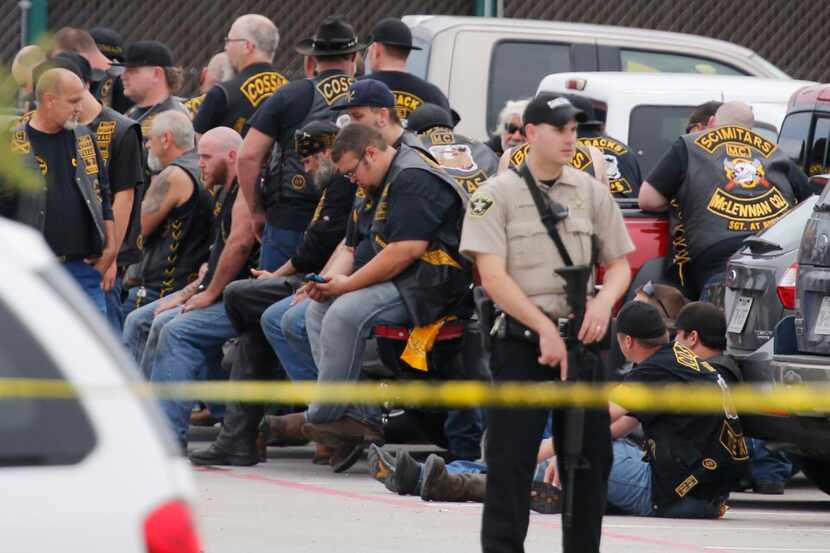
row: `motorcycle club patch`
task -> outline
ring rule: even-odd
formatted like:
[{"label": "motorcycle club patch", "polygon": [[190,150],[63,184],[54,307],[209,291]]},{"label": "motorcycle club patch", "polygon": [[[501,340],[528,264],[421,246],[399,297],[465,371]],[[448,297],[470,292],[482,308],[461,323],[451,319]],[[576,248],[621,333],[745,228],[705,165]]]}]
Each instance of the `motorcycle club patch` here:
[{"label": "motorcycle club patch", "polygon": [[254,75],[247,79],[240,87],[240,91],[250,103],[252,106],[257,107],[262,101],[270,96],[289,81],[284,76],[276,72],[262,72]]},{"label": "motorcycle club patch", "polygon": [[472,216],[479,217],[483,217],[494,204],[495,202],[494,198],[488,194],[482,192],[474,195],[470,201],[469,206],[469,211]]},{"label": "motorcycle club patch", "polygon": [[87,174],[95,174],[99,172],[94,144],[91,136],[87,135],[78,136],[77,142],[79,155],[83,160],[85,168]]},{"label": "motorcycle club patch", "polygon": [[316,88],[323,97],[327,104],[331,105],[337,101],[346,97],[350,92],[350,88],[355,79],[345,75],[333,75],[317,83]]}]

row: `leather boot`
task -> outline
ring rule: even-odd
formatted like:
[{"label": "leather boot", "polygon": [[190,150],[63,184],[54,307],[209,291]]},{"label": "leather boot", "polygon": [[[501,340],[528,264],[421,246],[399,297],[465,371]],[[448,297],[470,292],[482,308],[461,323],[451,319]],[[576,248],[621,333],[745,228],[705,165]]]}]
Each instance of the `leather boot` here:
[{"label": "leather boot", "polygon": [[265,415],[260,423],[259,428],[266,443],[270,443],[278,440],[283,443],[301,445],[308,443],[308,438],[303,435],[302,428],[305,423],[305,414],[302,412],[279,416]]},{"label": "leather boot", "polygon": [[376,480],[382,483],[395,471],[395,459],[392,454],[384,450],[374,443],[369,446],[367,459],[369,467],[369,475]]},{"label": "leather boot", "polygon": [[449,474],[446,469],[444,459],[432,453],[427,459],[423,469],[424,473],[421,490],[421,498],[426,501],[447,501],[460,502],[469,501],[484,502],[486,482],[486,475],[473,473]]},{"label": "leather boot", "polygon": [[415,495],[417,491],[417,486],[420,480],[422,468],[420,464],[415,461],[409,453],[398,447],[395,454],[395,469],[384,481],[385,486],[391,491],[403,495]]}]

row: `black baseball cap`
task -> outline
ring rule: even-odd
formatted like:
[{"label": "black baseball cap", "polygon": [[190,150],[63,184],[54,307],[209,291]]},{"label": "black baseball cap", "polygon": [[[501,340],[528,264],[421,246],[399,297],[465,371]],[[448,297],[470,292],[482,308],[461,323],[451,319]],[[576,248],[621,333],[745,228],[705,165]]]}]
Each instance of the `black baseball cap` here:
[{"label": "black baseball cap", "polygon": [[98,48],[104,55],[112,60],[123,61],[124,57],[123,39],[119,33],[112,29],[104,27],[95,27],[89,30],[89,33],[93,38]]},{"label": "black baseball cap", "polygon": [[601,126],[602,122],[596,119],[596,114],[591,100],[587,97],[576,94],[568,94],[564,96],[572,103],[572,105],[576,108],[584,113],[586,120],[579,123],[580,127],[594,127]]},{"label": "black baseball cap", "polygon": [[394,94],[385,83],[374,79],[363,79],[352,84],[350,91],[349,99],[344,103],[332,106],[331,110],[344,110],[350,107],[376,107],[393,108],[396,106]]},{"label": "black baseball cap", "polygon": [[455,127],[455,123],[451,113],[437,104],[431,103],[425,103],[415,110],[411,112],[407,118],[407,129],[417,133],[423,133],[435,127],[445,127],[451,129]]},{"label": "black baseball cap", "polygon": [[158,41],[150,40],[137,41],[128,46],[125,53],[123,62],[111,64],[114,66],[135,67],[141,67],[145,66],[154,67],[174,67],[174,59],[172,51],[164,44]]},{"label": "black baseball cap", "polygon": [[422,50],[422,48],[412,44],[412,34],[410,28],[401,19],[393,17],[389,17],[380,20],[374,26],[368,38],[368,44],[375,42],[386,45],[413,50]]},{"label": "black baseball cap", "polygon": [[726,338],[727,326],[724,312],[714,305],[703,302],[692,302],[683,307],[678,314],[674,324],[675,330],[687,332],[697,331],[706,346],[723,350],[726,346]]},{"label": "black baseball cap", "polygon": [[294,139],[296,152],[302,158],[313,155],[327,148],[331,148],[336,138],[339,128],[333,122],[323,121],[314,121],[295,131]]},{"label": "black baseball cap", "polygon": [[558,127],[564,127],[570,120],[575,120],[579,123],[585,123],[587,120],[586,114],[581,110],[577,108],[565,97],[554,93],[546,92],[542,92],[529,102],[523,114],[523,124],[548,124]]},{"label": "black baseball cap", "polygon": [[667,328],[661,314],[657,308],[647,303],[639,301],[631,301],[623,306],[618,313],[616,321],[616,332],[631,336],[640,339],[649,339],[661,337],[667,332]]}]

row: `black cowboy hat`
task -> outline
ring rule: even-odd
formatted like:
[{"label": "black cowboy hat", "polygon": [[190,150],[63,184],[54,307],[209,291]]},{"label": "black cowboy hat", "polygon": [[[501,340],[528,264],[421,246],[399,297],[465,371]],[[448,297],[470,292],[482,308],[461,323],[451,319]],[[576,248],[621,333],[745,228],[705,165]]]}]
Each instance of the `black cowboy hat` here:
[{"label": "black cowboy hat", "polygon": [[360,44],[352,26],[346,20],[339,16],[327,16],[320,24],[314,36],[301,41],[296,45],[295,49],[300,55],[319,56],[317,57],[349,54],[363,50],[367,45]]}]

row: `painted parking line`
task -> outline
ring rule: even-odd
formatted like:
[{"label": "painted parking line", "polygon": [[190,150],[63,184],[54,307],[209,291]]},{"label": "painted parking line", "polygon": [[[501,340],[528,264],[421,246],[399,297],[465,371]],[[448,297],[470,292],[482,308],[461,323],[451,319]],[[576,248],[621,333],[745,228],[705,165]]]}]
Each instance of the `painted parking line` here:
[{"label": "painted parking line", "polygon": [[753,546],[755,547],[723,546],[706,546],[703,548],[707,550],[730,551],[751,551],[755,552],[764,551],[768,551],[788,553],[830,553],[830,549],[793,548],[770,547],[768,548]]}]

